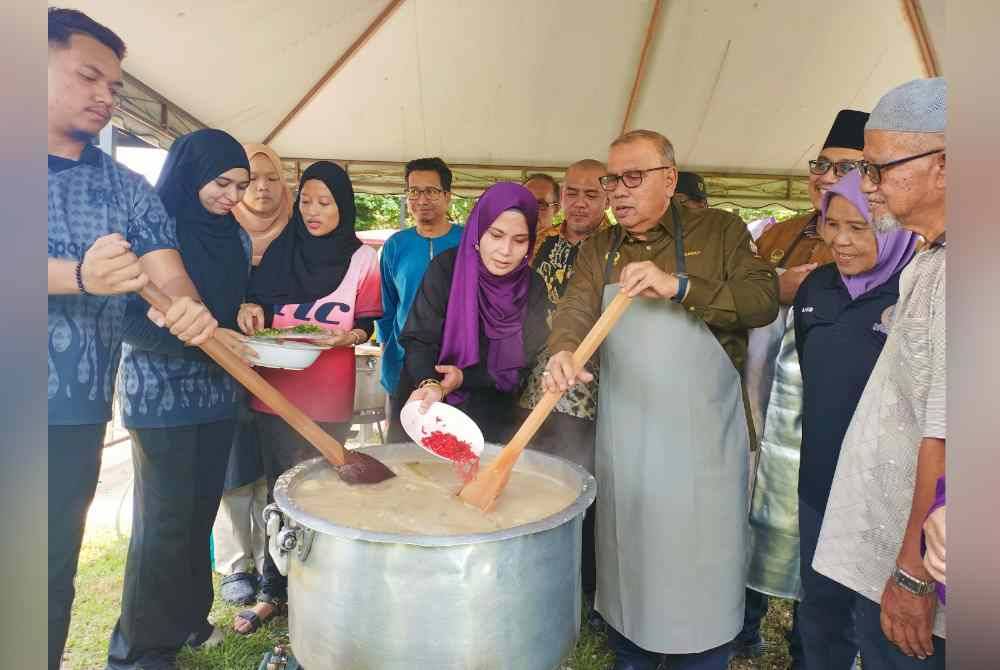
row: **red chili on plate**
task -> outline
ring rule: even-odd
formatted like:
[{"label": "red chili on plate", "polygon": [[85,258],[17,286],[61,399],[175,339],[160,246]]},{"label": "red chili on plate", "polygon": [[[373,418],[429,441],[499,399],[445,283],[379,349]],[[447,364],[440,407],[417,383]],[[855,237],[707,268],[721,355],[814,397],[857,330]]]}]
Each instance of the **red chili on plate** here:
[{"label": "red chili on plate", "polygon": [[474,478],[478,469],[478,458],[471,448],[469,444],[459,439],[453,434],[440,431],[434,431],[421,439],[421,444],[434,453],[442,457],[455,462],[457,473],[462,480],[467,482]]}]

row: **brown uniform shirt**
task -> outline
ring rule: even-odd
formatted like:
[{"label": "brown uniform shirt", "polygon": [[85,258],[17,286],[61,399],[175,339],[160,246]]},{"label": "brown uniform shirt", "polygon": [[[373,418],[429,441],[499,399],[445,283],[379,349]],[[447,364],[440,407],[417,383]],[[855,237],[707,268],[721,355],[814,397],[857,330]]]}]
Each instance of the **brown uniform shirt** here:
[{"label": "brown uniform shirt", "polygon": [[776,268],[788,268],[809,263],[816,263],[821,266],[833,261],[828,248],[816,231],[816,225],[818,221],[818,212],[813,210],[806,213],[775,224],[755,241],[760,257]]},{"label": "brown uniform shirt", "polygon": [[[680,212],[687,273],[690,284],[681,304],[704,321],[729,356],[737,370],[742,371],[747,349],[748,329],[765,325],[774,320],[778,312],[778,289],[776,272],[752,251],[748,229],[737,215],[711,208],[693,210],[680,207],[669,209],[658,226],[650,231],[648,240],[639,240],[625,234],[606,283],[617,283],[622,269],[627,263],[650,260],[667,272],[676,272],[672,211]],[[574,351],[601,314],[606,260],[613,238],[613,228],[596,233],[582,243],[568,287],[554,314],[548,345],[551,352]]]}]

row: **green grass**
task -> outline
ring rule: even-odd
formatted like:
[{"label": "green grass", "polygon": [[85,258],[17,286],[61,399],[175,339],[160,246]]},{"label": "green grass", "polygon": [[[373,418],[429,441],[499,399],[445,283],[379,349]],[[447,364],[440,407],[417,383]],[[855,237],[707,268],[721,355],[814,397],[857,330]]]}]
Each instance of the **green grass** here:
[{"label": "green grass", "polygon": [[[99,670],[104,668],[108,639],[119,614],[122,579],[128,540],[108,534],[87,537],[81,555],[77,581],[77,593],[66,651],[64,666],[75,670]],[[256,670],[264,653],[276,644],[287,643],[287,619],[275,616],[251,636],[241,636],[230,630],[234,615],[242,608],[224,604],[218,597],[218,584],[216,580],[216,599],[209,619],[228,631],[225,641],[214,649],[198,651],[184,650],[178,657],[179,670]],[[792,623],[790,602],[772,599],[770,610],[761,627],[770,649],[759,659],[732,661],[729,670],[785,670],[790,664],[784,635]],[[609,670],[613,661],[603,633],[596,633],[584,624],[579,642],[571,657],[564,663],[563,670]]]}]

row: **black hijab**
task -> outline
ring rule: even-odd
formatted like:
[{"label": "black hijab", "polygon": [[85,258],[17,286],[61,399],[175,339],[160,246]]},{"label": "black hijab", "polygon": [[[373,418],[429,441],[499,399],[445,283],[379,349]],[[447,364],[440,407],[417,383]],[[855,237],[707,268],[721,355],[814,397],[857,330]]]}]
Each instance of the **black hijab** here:
[{"label": "black hijab", "polygon": [[206,306],[222,327],[235,328],[238,309],[246,294],[249,270],[249,259],[241,241],[240,227],[232,214],[218,215],[208,212],[201,203],[198,194],[201,188],[225,172],[234,168],[244,168],[249,172],[249,164],[243,147],[235,138],[218,129],[202,129],[178,138],[171,146],[156,188],[166,210],[175,220],[180,252],[186,269]]},{"label": "black hijab", "polygon": [[253,274],[250,290],[251,300],[262,305],[307,303],[330,294],[339,287],[349,268],[353,254],[362,245],[355,232],[356,213],[353,188],[349,176],[339,165],[328,161],[319,161],[309,166],[302,174],[299,185],[299,194],[306,182],[313,179],[321,180],[331,192],[339,210],[339,225],[331,232],[322,236],[314,236],[306,228],[297,196],[290,222],[276,239],[271,243]]}]

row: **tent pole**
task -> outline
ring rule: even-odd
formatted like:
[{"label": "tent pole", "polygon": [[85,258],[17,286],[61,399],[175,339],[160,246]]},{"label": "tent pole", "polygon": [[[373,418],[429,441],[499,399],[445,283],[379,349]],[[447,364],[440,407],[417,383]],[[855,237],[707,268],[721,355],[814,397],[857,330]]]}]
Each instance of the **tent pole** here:
[{"label": "tent pole", "polygon": [[391,0],[362,33],[341,55],[338,59],[282,120],[267,135],[263,141],[264,144],[269,144],[274,138],[319,92],[352,58],[367,42],[399,7],[404,0]]},{"label": "tent pole", "polygon": [[662,5],[662,0],[655,0],[642,46],[633,85],[628,102],[621,128],[621,135],[628,130],[643,78],[649,47],[656,32],[657,21]]}]

